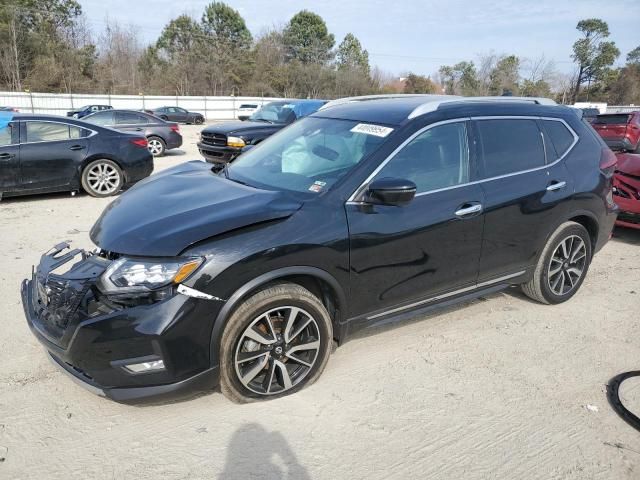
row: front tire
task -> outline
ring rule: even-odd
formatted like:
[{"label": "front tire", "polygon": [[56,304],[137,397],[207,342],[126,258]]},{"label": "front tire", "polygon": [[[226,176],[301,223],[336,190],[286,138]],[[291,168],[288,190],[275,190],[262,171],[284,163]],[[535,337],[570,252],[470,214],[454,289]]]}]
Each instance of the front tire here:
[{"label": "front tire", "polygon": [[116,163],[107,159],[99,159],[88,164],[83,170],[81,178],[81,183],[84,190],[91,196],[100,198],[110,196],[115,194],[121,190],[124,183],[124,176],[122,171]]},{"label": "front tire", "polygon": [[195,124],[198,125],[204,124],[203,123],[203,118],[201,117],[196,117],[195,120]]},{"label": "front tire", "polygon": [[262,289],[243,302],[230,317],[222,335],[220,351],[220,383],[222,393],[234,402],[243,403],[277,398],[294,393],[316,381],[323,371],[328,361],[333,341],[332,325],[330,317],[322,302],[305,288],[293,283],[281,283]]},{"label": "front tire", "polygon": [[523,292],[532,299],[545,304],[557,304],[569,300],[578,290],[586,277],[592,256],[591,240],[588,232],[583,226],[575,222],[570,221],[562,224],[550,237],[538,260],[532,279],[528,282],[522,285]]},{"label": "front tire", "polygon": [[166,145],[163,139],[159,137],[155,136],[149,136],[148,139],[148,149],[151,154],[155,157],[160,157],[164,155],[166,150]]}]

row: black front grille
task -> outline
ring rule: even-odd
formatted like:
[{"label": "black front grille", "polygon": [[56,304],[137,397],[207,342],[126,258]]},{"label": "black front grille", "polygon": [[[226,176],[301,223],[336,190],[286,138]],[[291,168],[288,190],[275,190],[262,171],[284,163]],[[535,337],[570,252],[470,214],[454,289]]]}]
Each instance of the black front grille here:
[{"label": "black front grille", "polygon": [[94,282],[90,281],[77,281],[63,280],[59,278],[49,278],[44,285],[41,284],[38,289],[38,301],[42,309],[41,318],[52,327],[59,330],[65,330],[70,322],[77,323],[78,309]]},{"label": "black front grille", "polygon": [[208,133],[202,132],[202,143],[207,145],[218,146],[227,146],[227,136],[223,134],[215,133]]}]

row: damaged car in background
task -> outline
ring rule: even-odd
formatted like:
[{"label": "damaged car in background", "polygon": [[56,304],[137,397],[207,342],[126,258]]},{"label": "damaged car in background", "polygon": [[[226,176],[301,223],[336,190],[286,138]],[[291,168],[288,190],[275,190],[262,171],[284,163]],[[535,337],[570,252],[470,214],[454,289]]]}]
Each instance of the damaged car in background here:
[{"label": "damaged car in background", "polygon": [[546,305],[568,301],[578,292],[594,255],[608,242],[618,210],[612,200],[612,179],[615,157],[588,125],[567,108],[546,99],[435,96],[336,100],[318,112],[290,125],[219,170],[204,162],[187,162],[147,178],[114,200],[104,211],[89,233],[96,250],[72,249],[64,242],[47,252],[22,285],[22,302],[29,327],[54,361],[69,375],[100,395],[124,401],[219,385],[225,396],[239,403],[270,399],[297,392],[321,376],[335,342],[341,343],[359,329],[401,320],[518,284],[528,296]]}]

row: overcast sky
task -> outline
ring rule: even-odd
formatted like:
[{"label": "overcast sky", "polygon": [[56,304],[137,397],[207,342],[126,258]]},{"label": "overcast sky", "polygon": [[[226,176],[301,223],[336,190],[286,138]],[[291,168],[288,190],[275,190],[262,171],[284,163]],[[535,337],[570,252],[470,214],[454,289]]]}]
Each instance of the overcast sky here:
[{"label": "overcast sky", "polygon": [[[471,59],[488,52],[508,53],[531,59],[544,55],[556,62],[557,69],[564,72],[572,70],[571,48],[579,33],[574,28],[580,19],[596,17],[608,22],[612,38],[622,53],[617,64],[623,64],[626,53],[640,44],[640,0],[342,0],[227,0],[228,4],[240,12],[254,36],[270,27],[284,25],[297,12],[305,8],[321,15],[336,38],[336,46],[348,32],[354,33],[369,52],[371,64],[395,74],[408,71],[429,75],[437,71],[440,65]],[[137,27],[143,41],[153,43],[168,21],[184,12],[200,19],[208,0],[79,0],[95,34],[104,27],[106,18]]]}]

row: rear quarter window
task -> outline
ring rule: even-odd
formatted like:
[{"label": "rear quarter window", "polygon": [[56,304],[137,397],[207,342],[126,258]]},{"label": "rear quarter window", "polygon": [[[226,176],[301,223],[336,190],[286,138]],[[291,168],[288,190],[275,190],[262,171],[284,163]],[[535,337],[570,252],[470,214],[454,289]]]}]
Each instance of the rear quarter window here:
[{"label": "rear quarter window", "polygon": [[[543,120],[542,122],[547,141],[552,145],[555,152],[555,156],[547,158],[549,162],[553,161],[565,155],[573,144],[575,139],[573,135],[563,122],[552,120]],[[549,149],[548,151],[548,157],[549,155]]]},{"label": "rear quarter window", "polygon": [[475,121],[478,135],[481,159],[481,164],[483,168],[482,178],[490,178],[544,166],[545,162],[545,153],[541,133],[535,120],[523,119],[490,119]]}]

